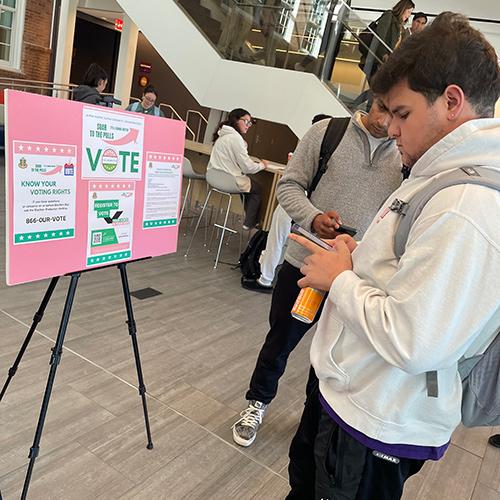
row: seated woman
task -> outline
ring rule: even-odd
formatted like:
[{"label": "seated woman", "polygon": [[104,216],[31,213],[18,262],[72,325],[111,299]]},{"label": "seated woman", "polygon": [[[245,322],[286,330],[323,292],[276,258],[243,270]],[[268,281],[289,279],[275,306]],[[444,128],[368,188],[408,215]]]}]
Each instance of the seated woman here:
[{"label": "seated woman", "polygon": [[248,156],[247,144],[243,138],[252,124],[252,118],[249,112],[238,107],[230,112],[226,121],[222,122],[214,135],[214,146],[210,158],[207,169],[220,170],[233,176],[244,198],[245,219],[242,229],[249,230],[257,225],[261,200],[260,187],[255,181],[250,179],[247,174],[253,174],[265,169],[268,163],[265,159],[257,163]]},{"label": "seated woman", "polygon": [[73,100],[83,102],[90,104],[100,104],[104,105],[101,93],[103,92],[107,85],[108,79],[106,71],[99,65],[93,62],[88,68],[83,79],[83,83],[73,90],[72,97]]}]

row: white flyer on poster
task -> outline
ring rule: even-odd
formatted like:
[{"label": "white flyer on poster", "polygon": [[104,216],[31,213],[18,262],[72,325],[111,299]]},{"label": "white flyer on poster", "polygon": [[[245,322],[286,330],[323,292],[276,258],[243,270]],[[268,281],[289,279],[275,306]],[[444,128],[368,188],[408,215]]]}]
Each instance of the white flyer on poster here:
[{"label": "white flyer on poster", "polygon": [[82,178],[87,179],[103,178],[108,179],[133,179],[138,180],[142,178],[143,158],[144,119],[140,114],[118,112],[94,107],[84,107],[82,114]]},{"label": "white flyer on poster", "polygon": [[13,244],[23,244],[69,238],[73,238],[75,233],[76,179],[76,145],[44,143],[27,141],[13,141],[13,167],[14,177],[13,223],[14,229]]},{"label": "white flyer on poster", "polygon": [[181,169],[183,158],[181,155],[153,152],[148,152],[146,160],[143,223],[142,227],[145,229],[151,229],[159,227],[177,225],[178,220],[180,192],[182,179],[182,169]]},{"label": "white flyer on poster", "polygon": [[100,265],[130,259],[132,254],[135,187],[135,183],[130,181],[118,182],[114,181],[106,182],[93,181],[89,183],[88,225],[87,250],[87,266]]}]

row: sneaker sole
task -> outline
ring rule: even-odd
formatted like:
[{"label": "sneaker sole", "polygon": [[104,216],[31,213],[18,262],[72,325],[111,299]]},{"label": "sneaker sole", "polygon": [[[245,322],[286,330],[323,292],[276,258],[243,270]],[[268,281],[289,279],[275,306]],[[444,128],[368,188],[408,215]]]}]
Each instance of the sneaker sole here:
[{"label": "sneaker sole", "polygon": [[233,441],[240,446],[244,447],[248,447],[249,446],[255,441],[256,435],[256,433],[250,440],[246,440],[242,438],[236,433],[235,429],[233,429]]}]

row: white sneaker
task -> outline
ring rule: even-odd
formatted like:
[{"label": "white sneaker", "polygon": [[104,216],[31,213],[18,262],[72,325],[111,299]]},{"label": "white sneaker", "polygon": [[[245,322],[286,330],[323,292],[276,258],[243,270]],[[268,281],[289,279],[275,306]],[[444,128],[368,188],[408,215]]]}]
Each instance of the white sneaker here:
[{"label": "white sneaker", "polygon": [[233,439],[237,445],[246,447],[250,446],[256,438],[258,428],[261,424],[268,405],[252,399],[245,410],[240,413],[242,418],[235,423],[232,428],[233,430]]}]

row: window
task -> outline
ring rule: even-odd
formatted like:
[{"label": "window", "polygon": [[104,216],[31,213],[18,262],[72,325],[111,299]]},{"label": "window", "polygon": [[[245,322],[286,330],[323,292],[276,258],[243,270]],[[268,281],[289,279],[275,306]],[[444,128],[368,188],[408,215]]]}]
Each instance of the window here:
[{"label": "window", "polygon": [[23,36],[24,16],[25,0],[0,0],[0,68],[7,69],[16,70],[20,69],[22,41]]}]

